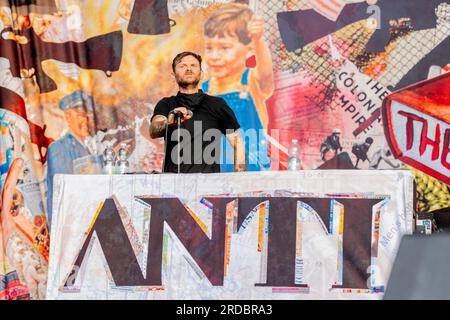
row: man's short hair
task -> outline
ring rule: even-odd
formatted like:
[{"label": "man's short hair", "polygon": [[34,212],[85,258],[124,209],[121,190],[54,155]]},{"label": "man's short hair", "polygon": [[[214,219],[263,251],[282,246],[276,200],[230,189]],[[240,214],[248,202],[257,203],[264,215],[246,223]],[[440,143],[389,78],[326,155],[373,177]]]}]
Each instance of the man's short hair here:
[{"label": "man's short hair", "polygon": [[175,72],[175,68],[178,63],[185,57],[188,56],[192,56],[197,59],[200,65],[200,70],[201,68],[202,59],[201,56],[195,53],[189,51],[185,51],[176,55],[172,62],[172,68],[173,72]]},{"label": "man's short hair", "polygon": [[248,31],[247,26],[253,15],[252,11],[248,6],[238,3],[229,3],[222,6],[210,16],[209,16],[204,25],[204,35],[211,38],[216,36],[223,37],[227,34],[231,36],[236,35],[240,42],[247,46],[251,42],[251,38],[248,35]]}]

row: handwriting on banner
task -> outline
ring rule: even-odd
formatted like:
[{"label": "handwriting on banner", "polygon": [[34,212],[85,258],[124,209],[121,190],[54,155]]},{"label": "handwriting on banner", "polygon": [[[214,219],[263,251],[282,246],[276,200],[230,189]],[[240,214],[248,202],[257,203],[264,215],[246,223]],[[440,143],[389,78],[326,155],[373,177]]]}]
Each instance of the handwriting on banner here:
[{"label": "handwriting on banner", "polygon": [[[258,208],[264,208],[263,217],[258,220],[264,231],[261,248],[265,262],[261,266],[259,281],[255,286],[262,287],[304,288],[307,293],[309,286],[302,274],[306,272],[298,265],[301,260],[301,223],[309,211],[321,220],[326,235],[339,237],[335,249],[338,254],[336,273],[332,288],[363,289],[376,290],[367,281],[366,271],[370,269],[377,252],[373,248],[378,246],[377,228],[372,227],[375,215],[380,215],[380,208],[388,201],[387,197],[380,196],[371,198],[351,195],[338,195],[330,197],[283,196],[265,197],[205,197],[199,201],[211,210],[212,226],[210,237],[205,230],[205,226],[199,222],[194,213],[177,198],[137,197],[137,201],[151,210],[148,243],[144,247],[148,248],[146,264],[140,266],[133,244],[137,239],[130,240],[121,215],[121,207],[115,198],[108,198],[101,205],[85,237],[71,270],[67,275],[60,289],[65,292],[79,292],[81,285],[80,280],[94,241],[98,239],[104,254],[111,279],[117,287],[137,287],[162,286],[162,272],[164,237],[164,225],[167,224],[178,238],[197,265],[213,286],[223,286],[226,275],[227,252],[226,245],[230,233],[245,233],[248,223]],[[234,214],[229,211],[233,208]]]}]

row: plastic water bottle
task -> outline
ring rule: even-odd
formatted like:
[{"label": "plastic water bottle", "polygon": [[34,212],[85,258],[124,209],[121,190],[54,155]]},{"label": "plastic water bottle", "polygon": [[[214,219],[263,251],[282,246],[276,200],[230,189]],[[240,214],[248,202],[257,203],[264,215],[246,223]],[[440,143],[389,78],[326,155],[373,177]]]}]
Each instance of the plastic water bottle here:
[{"label": "plastic water bottle", "polygon": [[129,172],[129,164],[128,160],[129,154],[127,149],[127,145],[124,143],[122,143],[120,148],[118,151],[118,155],[117,157],[118,159],[116,163],[116,166],[119,172],[117,173],[121,174],[124,174]]},{"label": "plastic water bottle", "polygon": [[295,171],[300,170],[301,165],[300,156],[299,158],[300,152],[300,147],[297,139],[292,139],[292,141],[289,149],[288,168],[289,171]]},{"label": "plastic water bottle", "polygon": [[111,144],[109,143],[108,143],[104,151],[104,159],[105,163],[104,168],[104,173],[107,174],[111,175],[115,173],[115,154],[114,149],[113,149]]}]

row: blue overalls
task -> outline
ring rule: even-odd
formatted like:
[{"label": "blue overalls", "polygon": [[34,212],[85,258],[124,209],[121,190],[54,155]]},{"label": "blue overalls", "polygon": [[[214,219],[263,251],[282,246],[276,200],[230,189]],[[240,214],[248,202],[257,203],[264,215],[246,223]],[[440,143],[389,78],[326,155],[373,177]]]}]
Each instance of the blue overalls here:
[{"label": "blue overalls", "polygon": [[[248,91],[248,77],[250,69],[246,69],[241,79],[241,84],[246,91],[234,91],[227,93],[214,95],[224,99],[233,111],[241,127],[242,132],[245,145],[246,153],[247,171],[261,171],[270,169],[270,163],[268,155],[268,141],[266,136],[253,99]],[[234,172],[234,151],[231,145],[225,137],[222,137],[221,146],[221,172]],[[202,84],[202,89],[206,94],[209,90],[209,80]]]}]

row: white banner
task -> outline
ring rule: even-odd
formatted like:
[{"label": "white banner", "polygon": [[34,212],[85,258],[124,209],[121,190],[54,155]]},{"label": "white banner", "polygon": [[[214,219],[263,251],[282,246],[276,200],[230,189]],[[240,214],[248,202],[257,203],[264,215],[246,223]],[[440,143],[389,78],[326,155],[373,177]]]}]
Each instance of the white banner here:
[{"label": "white banner", "polygon": [[235,173],[223,174],[91,176],[68,175],[55,177],[54,203],[47,299],[382,299],[402,234],[412,234],[413,222],[413,176],[407,171],[316,171]]}]

